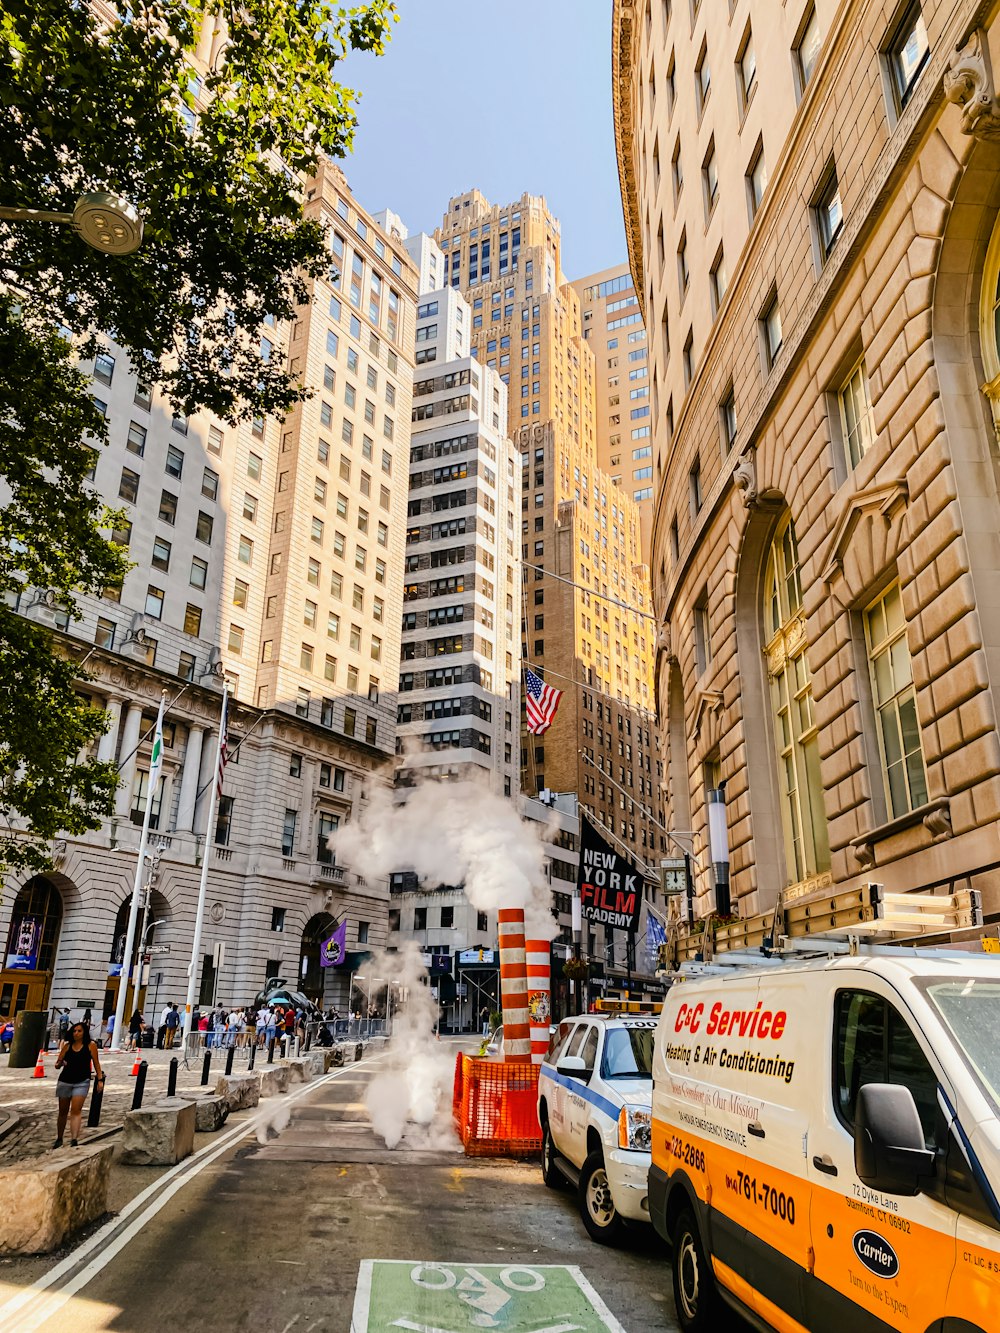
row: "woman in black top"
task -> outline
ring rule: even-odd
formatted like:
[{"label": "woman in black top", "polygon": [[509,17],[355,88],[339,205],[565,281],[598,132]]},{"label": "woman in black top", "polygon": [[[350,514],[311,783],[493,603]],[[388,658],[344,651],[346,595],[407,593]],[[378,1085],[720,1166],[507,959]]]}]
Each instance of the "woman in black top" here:
[{"label": "woman in black top", "polygon": [[77,1147],[80,1131],[83,1105],[90,1087],[91,1067],[95,1068],[100,1082],[104,1082],[96,1043],[90,1040],[89,1029],[82,1023],[76,1023],[71,1028],[68,1040],[61,1044],[55,1067],[61,1071],[55,1089],[59,1101],[57,1136],[52,1148],[62,1147],[67,1116],[70,1120],[71,1146]]},{"label": "woman in black top", "polygon": [[129,1049],[134,1051],[139,1049],[141,1035],[145,1027],[145,1022],[140,1011],[138,1009],[134,1011],[129,1024],[129,1036],[130,1040]]}]

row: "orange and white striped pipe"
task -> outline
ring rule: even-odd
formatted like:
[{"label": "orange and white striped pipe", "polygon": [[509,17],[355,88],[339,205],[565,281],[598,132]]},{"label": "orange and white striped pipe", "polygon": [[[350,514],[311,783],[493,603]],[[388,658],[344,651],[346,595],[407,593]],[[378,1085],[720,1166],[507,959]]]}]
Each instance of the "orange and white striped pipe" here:
[{"label": "orange and white striped pipe", "polygon": [[501,1001],[504,1032],[504,1053],[506,1061],[529,1061],[531,1054],[531,1037],[528,1008],[525,944],[524,914],[522,909],[502,909],[498,913]]},{"label": "orange and white striped pipe", "polygon": [[551,984],[550,943],[545,940],[527,940],[526,945],[526,967],[529,1019],[531,1039],[531,1062],[539,1065],[543,1062],[549,1043],[549,1027],[551,1020]]}]

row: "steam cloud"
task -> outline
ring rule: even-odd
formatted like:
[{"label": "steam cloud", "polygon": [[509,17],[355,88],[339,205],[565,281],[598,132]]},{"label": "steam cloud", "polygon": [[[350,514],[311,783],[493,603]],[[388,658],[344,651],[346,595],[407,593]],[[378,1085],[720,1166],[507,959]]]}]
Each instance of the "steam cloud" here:
[{"label": "steam cloud", "polygon": [[526,938],[551,940],[558,929],[550,911],[551,896],[544,869],[544,850],[535,823],[522,822],[513,803],[472,780],[445,783],[428,781],[407,792],[406,804],[394,805],[391,792],[377,786],[360,817],[337,830],[331,838],[339,859],[367,878],[385,878],[392,872],[411,868],[426,885],[463,883],[465,896],[477,911],[494,913],[502,908],[525,910]]}]

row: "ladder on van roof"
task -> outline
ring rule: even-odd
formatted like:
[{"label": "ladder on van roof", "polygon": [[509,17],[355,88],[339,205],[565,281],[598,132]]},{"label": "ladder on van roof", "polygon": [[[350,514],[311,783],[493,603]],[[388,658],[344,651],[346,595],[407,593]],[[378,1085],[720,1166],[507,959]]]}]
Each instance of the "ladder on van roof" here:
[{"label": "ladder on van roof", "polygon": [[786,901],[780,894],[774,910],[745,919],[714,924],[710,917],[693,930],[678,920],[668,921],[667,940],[659,949],[659,968],[664,971],[676,970],[683,962],[708,962],[718,955],[738,951],[777,953],[812,939],[818,944],[842,941],[840,952],[849,940],[913,942],[983,926],[981,894],[968,888],[944,896],[927,892],[887,893],[881,884],[868,883],[849,890],[835,890],[816,898]]}]

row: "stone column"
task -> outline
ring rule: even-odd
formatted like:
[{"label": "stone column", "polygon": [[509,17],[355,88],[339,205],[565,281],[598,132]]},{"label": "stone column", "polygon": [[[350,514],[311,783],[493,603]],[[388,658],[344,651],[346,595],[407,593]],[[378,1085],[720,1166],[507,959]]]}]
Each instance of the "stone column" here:
[{"label": "stone column", "polygon": [[177,831],[190,832],[194,829],[195,809],[203,749],[203,744],[206,728],[199,725],[192,725],[188,730],[188,738],[184,757],[176,825]]},{"label": "stone column", "polygon": [[110,762],[114,759],[117,737],[120,725],[122,706],[122,700],[117,697],[110,697],[107,702],[106,709],[110,718],[109,730],[99,739],[97,754],[97,759],[102,762]]},{"label": "stone column", "polygon": [[142,704],[128,704],[122,740],[121,751],[123,758],[119,768],[120,783],[115,798],[115,817],[128,819],[130,811],[132,790],[136,771],[137,749],[141,732]]}]

